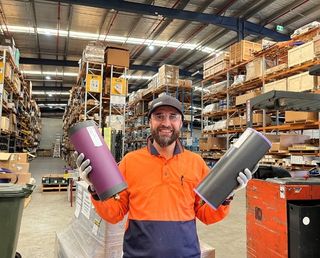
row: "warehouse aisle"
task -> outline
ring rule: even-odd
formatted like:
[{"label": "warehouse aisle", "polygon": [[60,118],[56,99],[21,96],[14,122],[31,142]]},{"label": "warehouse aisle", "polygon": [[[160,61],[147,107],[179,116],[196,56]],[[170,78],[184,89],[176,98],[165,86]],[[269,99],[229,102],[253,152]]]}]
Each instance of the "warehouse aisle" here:
[{"label": "warehouse aisle", "polygon": [[17,250],[21,254],[23,258],[50,258],[54,257],[55,232],[58,232],[64,229],[70,222],[73,216],[74,209],[67,200],[67,192],[41,192],[41,179],[42,175],[63,173],[64,171],[65,162],[61,159],[57,158],[46,158],[38,157],[30,163],[30,171],[36,180],[37,187],[32,195],[32,199],[28,206],[24,209],[21,226]]},{"label": "warehouse aisle", "polygon": [[[24,210],[21,226],[17,250],[21,254],[23,258],[53,258],[55,245],[55,232],[60,232],[71,222],[74,213],[74,209],[68,201],[66,192],[41,192],[41,176],[50,173],[62,173],[65,163],[61,159],[47,158],[37,158],[31,162],[30,170],[33,176],[37,181],[37,187],[28,206]],[[216,249],[216,258],[246,258],[245,215],[245,191],[241,191],[236,196],[232,204],[232,208],[228,218],[221,222],[210,226],[203,225],[200,221],[198,224],[198,230],[200,238],[202,241],[212,246]]]}]

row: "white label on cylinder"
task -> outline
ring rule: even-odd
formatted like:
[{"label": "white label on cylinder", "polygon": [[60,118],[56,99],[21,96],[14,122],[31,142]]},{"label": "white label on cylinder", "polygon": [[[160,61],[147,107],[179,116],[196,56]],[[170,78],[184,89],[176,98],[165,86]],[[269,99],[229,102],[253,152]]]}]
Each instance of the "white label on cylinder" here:
[{"label": "white label on cylinder", "polygon": [[89,126],[91,127],[87,127],[87,130],[92,141],[95,147],[99,147],[102,146],[102,143],[94,127],[95,126]]},{"label": "white label on cylinder", "polygon": [[239,148],[246,140],[249,136],[251,133],[251,131],[249,130],[248,130],[244,131],[244,132],[234,144],[233,146],[236,148]]}]

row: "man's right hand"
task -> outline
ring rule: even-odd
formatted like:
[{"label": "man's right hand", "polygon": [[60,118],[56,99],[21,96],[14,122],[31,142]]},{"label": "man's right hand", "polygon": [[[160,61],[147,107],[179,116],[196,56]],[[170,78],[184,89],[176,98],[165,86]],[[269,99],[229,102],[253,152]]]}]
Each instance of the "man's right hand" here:
[{"label": "man's right hand", "polygon": [[[84,154],[82,153],[79,154],[76,150],[74,153],[74,156],[76,160],[76,165],[79,171],[79,174],[81,178],[85,181],[91,186],[92,186],[92,184],[88,176],[89,174],[92,170],[92,166],[90,166],[90,160],[88,159],[84,160],[85,158]],[[92,189],[94,188],[92,187],[91,187]]]}]

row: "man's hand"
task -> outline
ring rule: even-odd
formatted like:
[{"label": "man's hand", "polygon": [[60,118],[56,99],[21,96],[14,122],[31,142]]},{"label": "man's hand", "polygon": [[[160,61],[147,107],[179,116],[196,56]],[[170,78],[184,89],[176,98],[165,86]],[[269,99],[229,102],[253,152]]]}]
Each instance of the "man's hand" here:
[{"label": "man's hand", "polygon": [[91,182],[88,176],[91,171],[92,171],[92,167],[90,165],[90,160],[88,159],[84,160],[85,158],[84,154],[82,153],[79,154],[76,150],[74,153],[74,156],[76,160],[76,165],[79,171],[79,174],[81,178],[89,184],[92,190],[93,190],[93,187]]},{"label": "man's hand", "polygon": [[258,170],[259,166],[259,164],[257,164],[251,172],[248,168],[244,169],[244,171],[239,172],[239,174],[237,178],[238,183],[239,183],[238,187],[234,189],[233,193],[242,189],[245,188],[248,182],[248,181],[252,179],[252,175]]},{"label": "man's hand", "polygon": [[226,199],[224,203],[227,204],[229,204],[233,198],[236,192],[246,187],[248,181],[252,179],[252,175],[258,170],[259,166],[259,164],[257,164],[251,172],[248,168],[244,169],[244,171],[239,172],[239,174],[237,178],[237,180],[239,184],[229,195]]}]

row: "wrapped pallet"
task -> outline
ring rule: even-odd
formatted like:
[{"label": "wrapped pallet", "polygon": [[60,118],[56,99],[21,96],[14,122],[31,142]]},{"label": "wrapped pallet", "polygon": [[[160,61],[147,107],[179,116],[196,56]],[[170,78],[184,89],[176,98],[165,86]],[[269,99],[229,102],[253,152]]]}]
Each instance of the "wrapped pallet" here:
[{"label": "wrapped pallet", "polygon": [[85,48],[83,51],[82,58],[82,62],[93,62],[104,63],[104,58],[105,46],[102,45],[97,43],[98,42],[90,42]]}]

